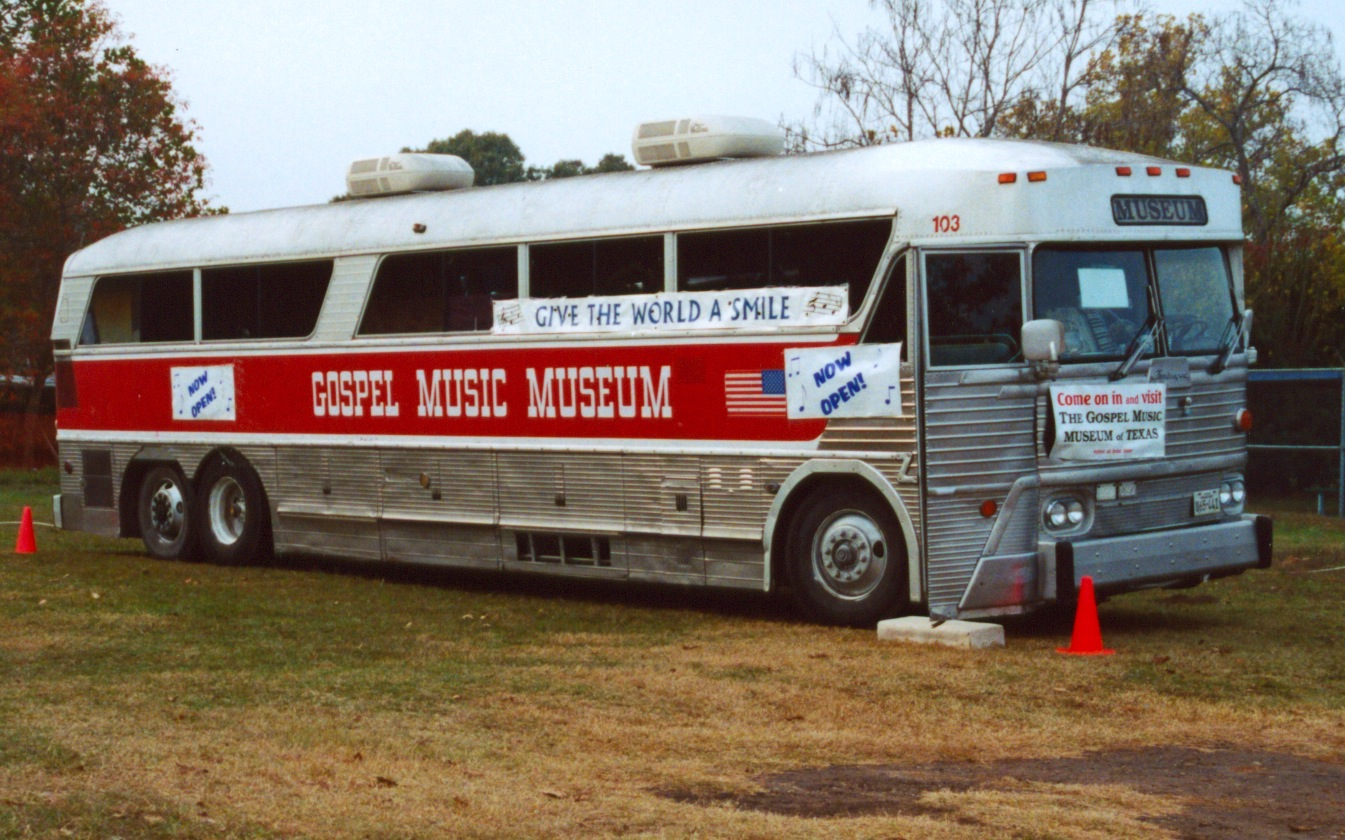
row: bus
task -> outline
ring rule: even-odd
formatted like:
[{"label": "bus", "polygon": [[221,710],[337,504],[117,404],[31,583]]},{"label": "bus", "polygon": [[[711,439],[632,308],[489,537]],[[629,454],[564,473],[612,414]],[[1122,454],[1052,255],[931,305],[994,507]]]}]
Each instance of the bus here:
[{"label": "bus", "polygon": [[353,163],[348,178],[354,201],[145,224],[95,242],[67,259],[53,327],[61,488],[53,503],[60,528],[142,539],[150,556],[235,564],[294,554],[523,573],[787,592],[811,620],[857,626],[902,613],[927,613],[932,621],[1012,615],[1070,602],[1086,575],[1102,596],[1151,587],[1184,587],[1270,564],[1272,521],[1244,512],[1250,313],[1244,309],[1238,176],[1142,155],[1067,145],[982,139],[944,139],[786,156],[747,120],[690,118],[640,126],[634,152],[649,169],[476,188],[464,163],[408,153]]}]

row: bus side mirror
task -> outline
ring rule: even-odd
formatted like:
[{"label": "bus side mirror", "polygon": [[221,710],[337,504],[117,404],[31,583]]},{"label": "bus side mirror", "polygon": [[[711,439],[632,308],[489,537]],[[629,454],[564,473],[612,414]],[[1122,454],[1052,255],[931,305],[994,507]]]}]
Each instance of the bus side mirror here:
[{"label": "bus side mirror", "polygon": [[1056,362],[1064,346],[1065,329],[1061,321],[1049,319],[1040,319],[1027,322],[1021,327],[1021,346],[1024,358],[1031,362]]},{"label": "bus side mirror", "polygon": [[1059,372],[1058,357],[1064,346],[1065,330],[1062,321],[1050,319],[1040,319],[1027,322],[1021,328],[1021,347],[1024,358],[1030,362],[1039,380],[1054,378]]}]

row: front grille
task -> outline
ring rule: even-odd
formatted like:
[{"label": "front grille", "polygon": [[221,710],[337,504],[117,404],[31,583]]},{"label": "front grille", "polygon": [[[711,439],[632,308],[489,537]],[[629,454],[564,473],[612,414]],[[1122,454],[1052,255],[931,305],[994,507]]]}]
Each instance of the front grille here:
[{"label": "front grille", "polygon": [[1192,494],[1200,490],[1218,489],[1221,478],[1220,473],[1203,473],[1142,481],[1137,482],[1137,494],[1134,498],[1098,503],[1095,510],[1093,526],[1086,538],[1096,538],[1214,521],[1218,517],[1206,516],[1196,519],[1193,515]]}]

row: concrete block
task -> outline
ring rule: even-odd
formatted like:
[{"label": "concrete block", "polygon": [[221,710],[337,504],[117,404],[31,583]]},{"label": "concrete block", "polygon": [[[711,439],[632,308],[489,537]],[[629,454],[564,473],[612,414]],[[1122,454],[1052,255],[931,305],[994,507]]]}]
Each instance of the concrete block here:
[{"label": "concrete block", "polygon": [[973,649],[1001,647],[1006,644],[1002,625],[953,620],[947,621],[935,627],[929,617],[907,616],[879,622],[877,626],[878,638],[882,640],[892,640]]}]

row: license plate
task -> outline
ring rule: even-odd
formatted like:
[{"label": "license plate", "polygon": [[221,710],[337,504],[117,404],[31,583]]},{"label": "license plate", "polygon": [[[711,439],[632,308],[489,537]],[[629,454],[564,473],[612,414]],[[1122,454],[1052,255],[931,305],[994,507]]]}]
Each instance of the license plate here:
[{"label": "license plate", "polygon": [[1220,513],[1219,490],[1204,490],[1193,493],[1193,515],[1197,517],[1204,515]]}]

